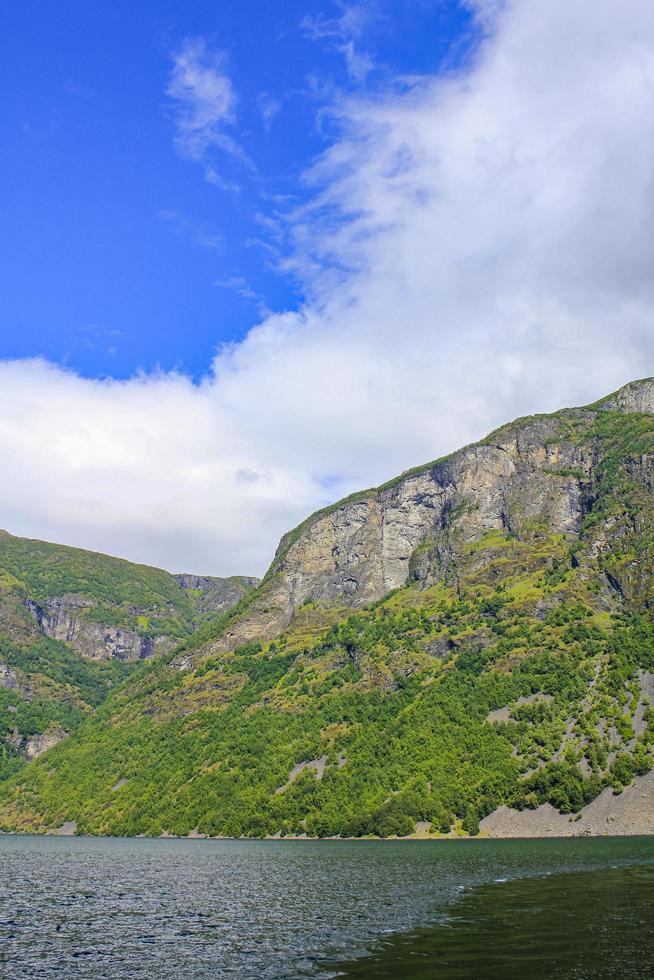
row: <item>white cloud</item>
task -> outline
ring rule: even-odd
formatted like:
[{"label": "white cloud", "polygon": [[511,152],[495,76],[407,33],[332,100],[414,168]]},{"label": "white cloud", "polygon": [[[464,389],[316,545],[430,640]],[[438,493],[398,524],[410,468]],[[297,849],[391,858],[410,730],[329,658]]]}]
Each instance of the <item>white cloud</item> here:
[{"label": "white cloud", "polygon": [[235,119],[236,95],[230,78],[224,68],[225,56],[220,52],[211,51],[204,38],[187,38],[173,57],[173,66],[166,92],[174,108],[176,131],[175,143],[180,153],[189,159],[204,164],[206,180],[229,191],[238,191],[238,187],[223,178],[211,161],[211,151],[217,149],[226,152],[251,170],[252,162],[228,130]]},{"label": "white cloud", "polygon": [[649,0],[612,1],[554,0],[539,4],[526,1],[484,6],[488,36],[465,74],[400,82],[384,96],[358,97],[334,107],[342,135],[312,169],[313,204],[289,217],[296,247],[288,270],[304,281],[309,299],[302,310],[267,317],[243,342],[222,351],[200,387],[177,375],[141,377],[125,382],[84,380],[39,361],[0,365],[0,445],[7,478],[0,487],[0,511],[9,530],[90,546],[182,570],[259,573],[270,559],[279,534],[327,499],[382,479],[482,435],[509,417],[591,400],[632,378],[654,373],[654,101],[654,27]]},{"label": "white cloud", "polygon": [[266,92],[262,92],[258,99],[258,105],[266,131],[270,130],[274,120],[282,108],[282,102],[278,99]]},{"label": "white cloud", "polygon": [[215,385],[209,381],[196,387],[184,376],[172,374],[137,377],[128,381],[90,381],[40,360],[0,362],[0,387],[3,415],[0,421],[0,439],[6,475],[0,493],[0,510],[6,530],[93,548],[177,569],[193,567],[227,573],[261,566],[269,526],[294,520],[299,508],[311,507],[313,490],[307,479],[257,452],[229,414]]},{"label": "white cloud", "polygon": [[339,3],[339,16],[327,17],[321,14],[315,15],[307,15],[301,20],[300,28],[307,37],[313,40],[327,42],[344,57],[349,77],[356,82],[363,82],[375,67],[370,56],[360,48],[360,42],[370,22],[381,15],[376,4],[368,0],[362,3]]}]

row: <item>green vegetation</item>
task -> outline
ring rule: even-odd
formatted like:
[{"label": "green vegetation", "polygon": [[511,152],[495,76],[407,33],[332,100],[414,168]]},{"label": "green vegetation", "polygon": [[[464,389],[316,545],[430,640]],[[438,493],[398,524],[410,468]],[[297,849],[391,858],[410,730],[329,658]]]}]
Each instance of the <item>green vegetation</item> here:
[{"label": "green vegetation", "polygon": [[49,600],[69,596],[88,601],[79,603],[75,614],[92,623],[135,631],[147,636],[164,636],[180,640],[190,635],[199,622],[212,620],[216,616],[210,609],[204,609],[207,593],[212,589],[219,592],[221,587],[247,595],[254,590],[246,576],[237,576],[212,580],[208,589],[183,589],[174,576],[165,571],[90,551],[13,536],[0,530],[0,589],[14,589],[40,606],[48,604]]},{"label": "green vegetation", "polygon": [[[162,637],[174,643],[190,636],[197,620],[211,621],[211,613],[199,605],[207,601],[204,590],[184,590],[169,573],[92,552],[15,537],[0,531],[0,781],[23,767],[34,736],[73,731],[94,711],[112,689],[138,668],[111,658],[103,643],[103,627],[132,631],[138,637]],[[37,626],[37,610],[57,610],[62,600],[67,603],[67,615],[75,617],[80,631],[88,630],[80,642],[81,652],[98,657],[101,662],[86,659],[68,645],[50,638]],[[241,576],[225,580],[231,590],[251,592],[251,584]],[[211,580],[212,589],[220,591],[222,580]]]},{"label": "green vegetation", "polygon": [[37,602],[69,593],[88,596],[96,601],[120,605],[124,603],[147,607],[163,606],[167,603],[184,606],[184,594],[171,575],[164,571],[93,552],[45,542],[16,537],[0,531],[0,567],[14,577]]},{"label": "green vegetation", "polygon": [[24,742],[32,736],[56,729],[67,733],[73,731],[104,699],[112,688],[120,683],[131,670],[128,666],[117,661],[98,663],[81,659],[65,645],[44,637],[27,647],[22,647],[0,636],[0,663],[10,670],[16,688],[0,688],[0,780],[17,771],[25,764]]},{"label": "green vegetation", "polygon": [[0,574],[10,577],[11,583],[40,605],[55,597],[73,595],[92,600],[95,606],[80,610],[80,615],[102,625],[119,626],[129,629],[145,629],[137,620],[147,616],[147,632],[151,635],[168,635],[179,638],[189,633],[193,623],[194,609],[192,600],[168,572],[89,551],[21,538],[0,531]]},{"label": "green vegetation", "polygon": [[[654,766],[654,712],[645,693],[654,667],[654,418],[609,411],[600,402],[594,410],[567,411],[512,423],[488,437],[485,446],[537,429],[548,451],[537,485],[547,501],[570,490],[583,498],[583,524],[572,533],[553,533],[546,517],[525,508],[508,531],[495,529],[463,539],[458,528],[475,518],[469,506],[452,508],[438,539],[419,546],[412,557],[413,581],[363,610],[305,602],[286,632],[271,641],[255,640],[220,653],[213,642],[275,587],[282,557],[321,511],[284,537],[265,581],[232,609],[185,636],[173,652],[129,674],[75,671],[62,652],[32,644],[29,654],[0,651],[0,662],[49,677],[60,693],[53,714],[33,719],[15,692],[6,692],[7,706],[20,709],[23,728],[69,723],[65,711],[78,711],[69,738],[0,784],[0,829],[43,830],[74,819],[80,833],[249,835],[384,836],[412,834],[418,821],[429,821],[435,834],[477,834],[481,820],[502,803],[523,809],[549,802],[571,817],[607,787],[616,793]],[[19,561],[0,563],[10,588],[43,589],[36,560],[29,574]],[[165,593],[148,578],[149,599],[140,603],[135,627],[148,631]],[[127,586],[102,594],[107,609],[134,602]],[[440,565],[434,549],[445,542],[452,558]],[[348,498],[363,501],[391,484]],[[189,623],[183,606],[173,604],[179,621]],[[575,448],[588,450],[578,467]],[[68,709],[63,689],[74,691]]]},{"label": "green vegetation", "polygon": [[[570,543],[559,536],[529,544],[504,536],[500,557],[464,577],[465,586],[405,587],[371,608],[348,616],[303,645],[307,625],[299,622],[271,644],[247,644],[234,652],[202,658],[190,673],[159,662],[111,696],[71,739],[25,769],[1,794],[3,826],[37,828],[76,818],[80,832],[125,834],[199,831],[219,835],[311,834],[322,835],[407,834],[418,820],[429,820],[437,831],[477,832],[479,820],[504,801],[523,808],[549,800],[571,814],[608,785],[617,789],[652,765],[652,741],[648,727],[637,737],[622,719],[625,703],[639,704],[638,669],[654,670],[654,628],[646,616],[598,614],[582,572],[570,568]],[[526,591],[521,572],[492,587],[495,565],[508,551],[514,568],[526,548],[538,548],[538,562]],[[296,763],[328,757],[322,780],[308,767],[281,793]],[[566,583],[552,582],[552,568],[566,560]],[[493,721],[492,711],[508,706],[509,720]],[[121,778],[128,781],[117,793],[110,790]]]}]

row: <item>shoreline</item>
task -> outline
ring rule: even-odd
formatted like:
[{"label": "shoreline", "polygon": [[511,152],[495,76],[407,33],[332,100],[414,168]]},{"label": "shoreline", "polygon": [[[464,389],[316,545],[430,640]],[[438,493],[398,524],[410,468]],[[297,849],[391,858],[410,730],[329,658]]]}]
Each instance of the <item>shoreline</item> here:
[{"label": "shoreline", "polygon": [[[225,836],[206,836],[195,830],[184,836],[164,832],[159,835],[125,835],[125,839],[174,840],[333,841],[367,842],[372,841],[449,841],[518,839],[523,840],[577,838],[641,837],[654,835],[654,769],[645,775],[638,777],[618,795],[607,788],[577,814],[562,814],[549,803],[542,804],[535,809],[515,810],[503,805],[480,821],[480,833],[472,836],[458,831],[448,834],[432,834],[426,828],[403,837],[314,837],[306,835],[278,835],[229,837]],[[72,820],[55,829],[11,831],[0,831],[0,835],[73,837],[78,836],[120,838],[124,835],[78,834],[76,821]]]},{"label": "shoreline", "polygon": [[60,838],[71,839],[168,841],[233,842],[288,843],[366,843],[434,843],[493,842],[515,840],[523,841],[583,839],[591,840],[606,839],[633,839],[647,837],[654,837],[654,831],[645,831],[615,832],[605,831],[593,833],[565,834],[505,834],[501,836],[493,836],[489,834],[469,835],[412,835],[401,837],[340,837],[336,836],[324,837],[297,836],[289,835],[282,837],[275,835],[262,837],[252,836],[242,836],[238,837],[224,836],[188,835],[184,836],[168,834],[154,835],[139,834],[135,835],[102,834],[86,833],[63,833],[51,830],[39,831],[0,831],[0,837]]}]

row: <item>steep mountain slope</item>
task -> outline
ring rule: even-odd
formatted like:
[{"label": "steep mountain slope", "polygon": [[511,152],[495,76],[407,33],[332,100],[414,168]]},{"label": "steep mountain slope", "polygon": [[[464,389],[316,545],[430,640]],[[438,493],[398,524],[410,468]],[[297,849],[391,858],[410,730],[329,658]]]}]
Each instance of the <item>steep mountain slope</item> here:
[{"label": "steep mountain slope", "polygon": [[[620,458],[621,440],[628,442],[631,430],[628,416],[654,412],[654,381],[635,382],[595,406],[517,420],[447,458],[412,470],[376,489],[364,491],[315,514],[282,539],[260,594],[250,604],[249,612],[232,625],[221,640],[222,648],[260,636],[269,638],[287,626],[304,601],[340,599],[356,607],[374,601],[413,578],[423,581],[437,580],[454,570],[462,548],[491,528],[517,534],[538,522],[554,533],[578,535],[591,502],[593,487],[602,475],[601,463]],[[632,461],[635,479],[647,482],[651,475],[634,471],[650,463]]]},{"label": "steep mountain slope", "polygon": [[183,573],[172,575],[175,580],[187,593],[193,602],[194,618],[196,624],[212,618],[230,609],[236,605],[247,595],[260,584],[260,579],[250,576],[235,576],[224,578]]},{"label": "steep mountain slope", "polygon": [[13,536],[0,530],[0,586],[20,596],[26,607],[46,635],[67,643],[82,656],[97,660],[116,659],[126,661],[140,660],[170,650],[203,620],[232,606],[259,583],[257,579],[239,576],[227,579],[183,574],[172,575],[162,570],[93,552]]},{"label": "steep mountain slope", "polygon": [[5,572],[0,594],[0,780],[18,769],[26,759],[31,759],[67,736],[106,696],[110,689],[127,675],[129,666],[119,661],[97,662],[83,660],[65,644],[46,637],[26,607],[24,598],[14,583],[9,584]]},{"label": "steep mountain slope", "polygon": [[257,580],[244,578],[223,579],[192,576],[172,576],[166,572],[87,551],[20,538],[1,531],[0,536],[0,778],[65,737],[103,700],[110,688],[132,671],[137,661],[171,650],[200,624],[233,605],[257,584]]},{"label": "steep mountain slope", "polygon": [[525,809],[549,803],[570,816],[609,788],[616,792],[652,768],[654,735],[649,702],[654,683],[654,379],[632,384],[592,406],[524,419],[503,427],[481,442],[317,513],[284,538],[261,586],[113,693],[71,738],[31,763],[0,789],[0,825],[8,829],[44,829],[75,820],[79,831],[102,833],[310,834],[405,834],[417,827],[477,833],[479,821],[503,804]]}]

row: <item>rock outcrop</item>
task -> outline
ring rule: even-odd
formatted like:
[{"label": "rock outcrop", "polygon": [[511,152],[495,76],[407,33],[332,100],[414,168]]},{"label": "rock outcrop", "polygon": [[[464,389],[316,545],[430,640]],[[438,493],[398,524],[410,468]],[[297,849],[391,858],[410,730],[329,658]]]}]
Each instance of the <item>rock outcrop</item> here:
[{"label": "rock outcrop", "polygon": [[[551,533],[576,536],[592,503],[597,473],[599,439],[587,434],[602,412],[654,412],[654,379],[633,383],[593,406],[518,420],[497,430],[487,438],[444,459],[409,472],[379,488],[357,494],[314,515],[282,539],[261,589],[247,611],[233,622],[214,647],[222,651],[257,638],[270,639],[286,627],[298,609],[307,601],[344,602],[356,608],[377,600],[413,578],[429,584],[440,579],[455,579],[457,562],[467,548],[491,530],[503,530],[519,537],[541,526]],[[654,481],[654,465],[650,457],[631,461],[631,476],[650,488]]]},{"label": "rock outcrop", "polygon": [[25,735],[16,730],[6,736],[7,743],[17,752],[29,761],[33,760],[68,737],[69,733],[58,727],[48,729],[44,732],[31,735]]},{"label": "rock outcrop", "polygon": [[23,673],[16,670],[4,663],[0,662],[0,688],[14,692],[27,701],[31,700],[33,692],[33,688]]},{"label": "rock outcrop", "polygon": [[133,662],[166,653],[204,622],[230,609],[259,584],[259,579],[243,576],[223,578],[185,574],[177,575],[102,554],[36,540],[16,537],[0,530],[0,637],[20,646],[31,646],[45,636],[66,644],[83,658],[100,661],[115,659],[126,662]]},{"label": "rock outcrop", "polygon": [[[65,594],[38,603],[28,598],[24,605],[42,631],[50,638],[66,643],[80,655],[88,659],[101,660],[115,659],[132,662],[167,653],[177,644],[178,638],[167,635],[156,635],[124,627],[100,622],[93,618],[92,611],[99,607],[95,600],[76,594]],[[187,592],[193,592],[193,618],[191,629],[202,621],[232,608],[250,591],[258,586],[259,580],[253,577],[240,577],[224,578],[179,574],[171,577]],[[131,618],[147,621],[151,610],[135,606],[129,608]]]},{"label": "rock outcrop", "polygon": [[175,640],[167,636],[151,636],[117,626],[105,625],[84,617],[83,611],[95,608],[97,604],[91,600],[75,595],[59,596],[39,604],[27,598],[25,605],[47,637],[64,642],[85,658],[96,660],[117,659],[123,661],[135,661],[166,652],[175,646]]},{"label": "rock outcrop", "polygon": [[626,413],[654,413],[654,379],[649,378],[627,384],[617,392],[604,398],[593,407],[618,411]]},{"label": "rock outcrop", "polygon": [[195,593],[194,602],[197,616],[201,619],[227,611],[234,606],[249,592],[258,587],[260,579],[250,576],[214,577],[183,573],[172,576],[184,590]]}]

